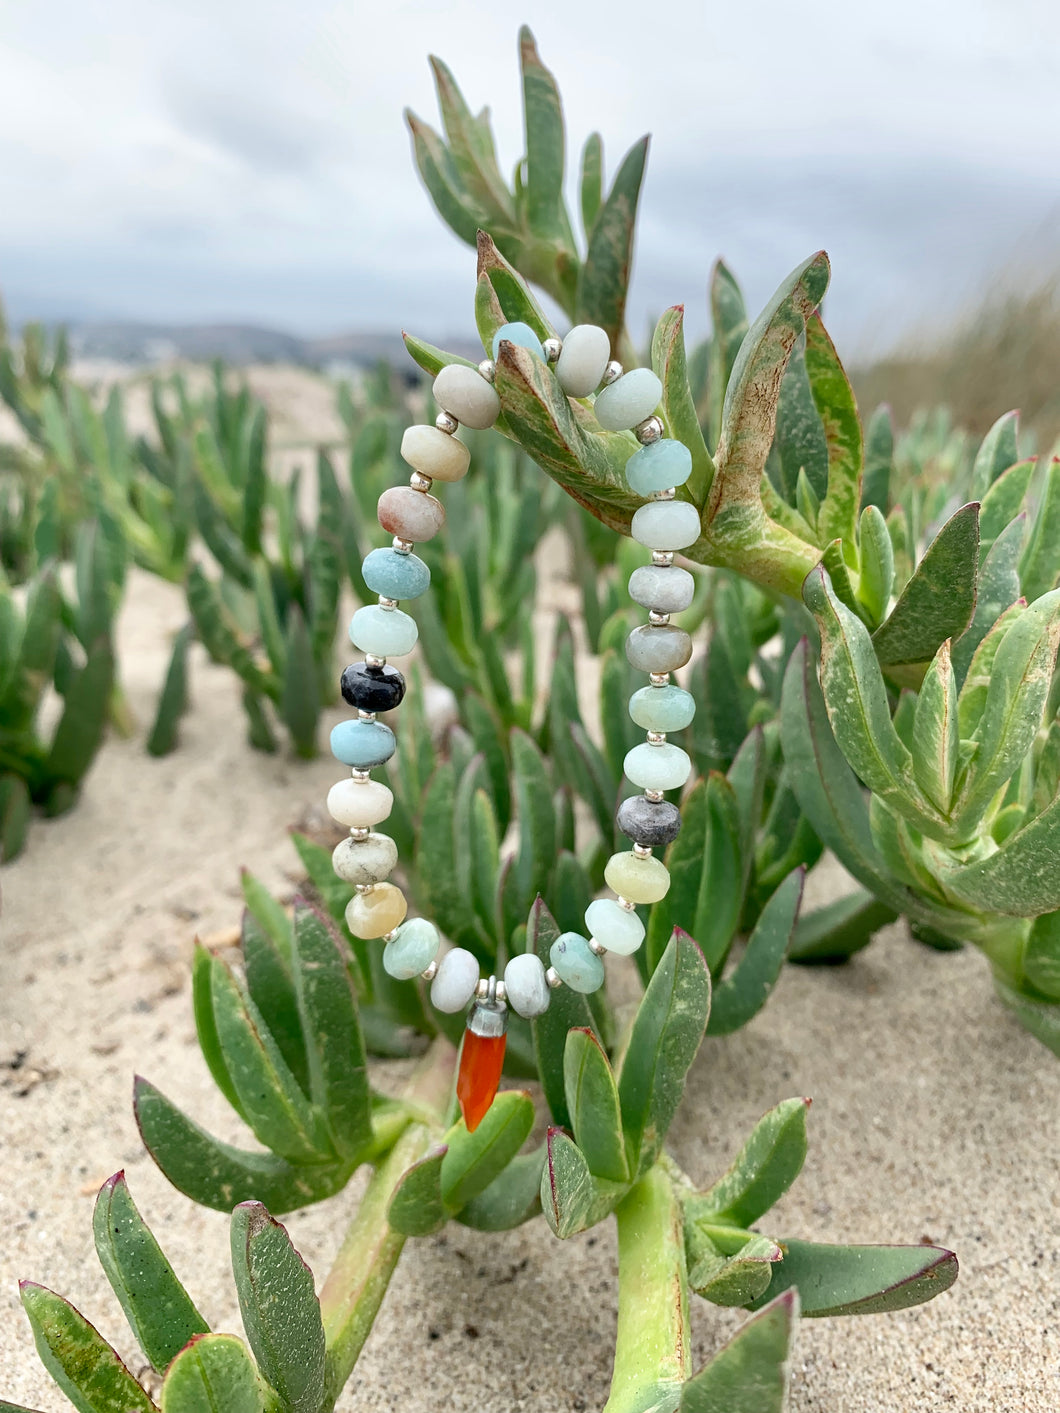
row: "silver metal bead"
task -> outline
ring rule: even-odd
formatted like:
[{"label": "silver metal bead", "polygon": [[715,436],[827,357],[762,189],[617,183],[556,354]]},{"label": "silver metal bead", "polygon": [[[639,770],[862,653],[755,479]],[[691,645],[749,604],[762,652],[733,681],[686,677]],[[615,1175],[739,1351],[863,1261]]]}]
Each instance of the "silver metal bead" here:
[{"label": "silver metal bead", "polygon": [[557,362],[562,351],[562,341],[558,338],[553,337],[544,340],[542,347],[545,357],[547,363],[551,365]]},{"label": "silver metal bead", "polygon": [[658,502],[668,502],[673,501],[676,497],[676,488],[671,487],[652,493],[651,500]]},{"label": "silver metal bead", "polygon": [[351,776],[353,780],[359,783],[364,783],[370,781],[370,772],[367,770],[363,770],[355,767],[351,769]]},{"label": "silver metal bead", "polygon": [[489,996],[489,980],[483,977],[478,981],[474,995],[478,998],[485,999]]},{"label": "silver metal bead", "polygon": [[665,744],[667,738],[665,732],[649,731],[646,733],[648,745],[658,745]]},{"label": "silver metal bead", "polygon": [[633,428],[634,435],[642,445],[648,445],[661,439],[664,432],[664,427],[660,418],[653,414]]},{"label": "silver metal bead", "polygon": [[670,679],[670,672],[663,673],[649,673],[649,679],[650,685],[656,687],[668,686]]},{"label": "silver metal bead", "polygon": [[414,490],[426,493],[429,492],[433,484],[433,477],[419,471],[414,471],[411,475],[409,481],[410,487]]},{"label": "silver metal bead", "polygon": [[395,536],[392,541],[392,547],[397,553],[407,554],[412,552],[415,542]]},{"label": "silver metal bead", "polygon": [[382,935],[381,940],[385,942],[392,942],[397,938],[399,929],[395,928]]},{"label": "silver metal bead", "polygon": [[389,611],[395,610],[398,606],[398,600],[381,595],[378,595],[378,605],[383,609]]},{"label": "silver metal bead", "polygon": [[502,979],[498,979],[495,985],[494,998],[498,1004],[505,1004],[507,999],[505,986]]},{"label": "silver metal bead", "polygon": [[664,800],[664,792],[657,789],[645,789],[643,793],[646,799],[653,803],[658,803]]},{"label": "silver metal bead", "polygon": [[652,550],[651,560],[652,566],[663,567],[669,567],[673,565],[674,559],[674,551]]},{"label": "silver metal bead", "polygon": [[366,840],[372,831],[366,826],[355,826],[350,829],[350,836],[354,841],[359,842]]},{"label": "silver metal bead", "polygon": [[370,668],[379,668],[385,666],[387,659],[373,654],[365,653],[365,665]]},{"label": "silver metal bead", "polygon": [[551,990],[557,989],[563,984],[561,978],[555,968],[550,966],[546,969],[545,976],[546,981]]},{"label": "silver metal bead", "polygon": [[437,429],[449,435],[454,435],[457,431],[459,427],[459,422],[453,415],[445,411],[441,411],[436,418],[435,425]]},{"label": "silver metal bead", "polygon": [[670,614],[667,612],[662,612],[655,610],[649,610],[649,624],[652,626],[663,626],[668,624],[670,620]]},{"label": "silver metal bead", "polygon": [[606,947],[595,938],[589,938],[589,948],[598,956],[602,956],[606,954]]},{"label": "silver metal bead", "polygon": [[621,896],[619,896],[615,899],[620,907],[629,912],[635,912],[636,904]]},{"label": "silver metal bead", "polygon": [[373,711],[366,711],[358,708],[358,719],[364,721],[376,721],[376,713]]},{"label": "silver metal bead", "polygon": [[616,381],[623,375],[624,370],[621,363],[617,360],[610,360],[606,366],[601,381],[601,387],[605,387]]},{"label": "silver metal bead", "polygon": [[493,384],[495,379],[496,369],[495,362],[491,359],[484,359],[478,366],[478,370],[481,375],[488,383]]},{"label": "silver metal bead", "polygon": [[374,891],[376,885],[373,883],[368,883],[364,884],[356,884],[356,892],[361,895],[367,895]]},{"label": "silver metal bead", "polygon": [[652,857],[652,851],[651,847],[641,843],[634,843],[632,847],[632,852],[634,856],[640,859],[644,859]]},{"label": "silver metal bead", "polygon": [[421,974],[423,980],[429,982],[433,980],[436,975],[439,968],[439,964],[437,960],[433,960]]}]

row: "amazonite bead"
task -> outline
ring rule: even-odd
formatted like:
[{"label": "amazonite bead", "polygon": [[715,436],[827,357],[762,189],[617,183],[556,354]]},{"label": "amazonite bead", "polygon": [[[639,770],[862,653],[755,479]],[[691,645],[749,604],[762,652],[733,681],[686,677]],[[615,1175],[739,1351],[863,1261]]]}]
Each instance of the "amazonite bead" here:
[{"label": "amazonite bead", "polygon": [[633,784],[644,790],[658,790],[665,791],[681,787],[687,780],[691,772],[691,762],[687,753],[679,747],[668,742],[659,744],[643,743],[632,748],[624,757],[624,773]]},{"label": "amazonite bead", "polygon": [[643,687],[634,693],[629,700],[629,712],[633,721],[644,729],[650,731],[668,733],[681,730],[688,726],[694,717],[696,709],[695,700],[691,693],[676,685]]},{"label": "amazonite bead", "polygon": [[692,603],[695,587],[695,578],[689,571],[678,566],[659,566],[649,565],[639,567],[631,574],[628,584],[628,591],[633,600],[642,606],[663,613],[675,613],[683,611]]},{"label": "amazonite bead", "polygon": [[646,497],[663,490],[684,484],[689,478],[692,468],[692,454],[682,442],[669,438],[661,438],[655,442],[644,446],[628,459],[625,470],[628,485],[636,494]]},{"label": "amazonite bead", "polygon": [[651,856],[642,858],[631,852],[621,852],[612,855],[605,868],[604,876],[606,884],[618,895],[636,904],[653,903],[662,899],[668,891],[670,880],[669,872],[660,860]]},{"label": "amazonite bead", "polygon": [[405,600],[415,598],[423,594],[430,585],[430,570],[421,558],[411,553],[402,553],[390,547],[373,549],[365,558],[362,564],[362,574],[365,584],[372,592],[397,600]]},{"label": "amazonite bead", "polygon": [[532,1019],[544,1014],[550,1004],[550,992],[543,963],[535,953],[520,953],[511,958],[506,966],[503,979],[508,1002],[519,1015],[526,1019]]},{"label": "amazonite bead", "polygon": [[385,763],[393,755],[396,748],[396,739],[392,730],[381,722],[356,719],[339,722],[331,731],[330,742],[332,753],[338,760],[354,769],[369,770]]},{"label": "amazonite bead", "polygon": [[443,1013],[452,1014],[460,1011],[468,1005],[475,993],[480,977],[480,967],[477,959],[468,949],[454,948],[445,954],[439,963],[438,970],[431,984],[430,998],[433,1006]]},{"label": "amazonite bead", "polygon": [[391,883],[376,884],[369,892],[355,894],[345,908],[346,923],[352,935],[362,940],[372,940],[383,936],[400,925],[407,914],[407,901],[399,889]]},{"label": "amazonite bead", "polygon": [[450,364],[440,370],[433,384],[433,393],[436,403],[463,424],[473,429],[484,430],[492,426],[500,412],[500,399],[491,384],[474,368],[458,364]]},{"label": "amazonite bead", "polygon": [[545,356],[541,341],[531,327],[522,321],[504,324],[495,334],[492,341],[492,357],[496,360],[499,355],[499,346],[503,340],[532,352],[544,363]]},{"label": "amazonite bead", "polygon": [[409,980],[423,972],[435,958],[440,946],[440,936],[433,924],[424,918],[413,918],[401,924],[397,931],[397,936],[386,944],[382,959],[384,968],[389,975],[398,980]]},{"label": "amazonite bead", "polygon": [[601,898],[593,901],[585,912],[585,922],[591,936],[608,950],[620,955],[631,955],[639,949],[645,937],[645,925],[635,912],[624,908],[614,900]]},{"label": "amazonite bead", "polygon": [[379,657],[402,655],[411,652],[417,641],[418,629],[415,620],[409,615],[398,609],[386,609],[376,605],[367,605],[357,610],[350,623],[349,636],[352,643],[364,652]]},{"label": "amazonite bead", "polygon": [[550,962],[564,983],[574,990],[584,994],[592,993],[599,989],[604,980],[604,967],[602,959],[593,952],[587,939],[575,932],[565,932],[559,936],[550,948]]},{"label": "amazonite bead", "polygon": [[424,542],[434,537],[445,523],[445,511],[440,501],[432,495],[409,486],[393,486],[382,492],[377,503],[377,517],[382,528],[391,534],[412,542]]},{"label": "amazonite bead", "polygon": [[595,325],[576,325],[564,338],[561,352],[554,371],[564,392],[570,397],[583,398],[594,392],[599,385],[610,359],[610,342],[606,331]]},{"label": "amazonite bead", "polygon": [[600,426],[606,430],[615,431],[632,429],[653,413],[662,396],[662,385],[657,376],[648,368],[638,368],[624,374],[600,392],[595,400],[594,411]]},{"label": "amazonite bead", "polygon": [[470,457],[470,449],[453,435],[444,432],[432,425],[418,424],[406,429],[403,435],[400,449],[402,458],[414,469],[443,482],[454,482],[459,480],[467,473]]},{"label": "amazonite bead", "polygon": [[653,550],[674,551],[686,548],[697,541],[701,532],[700,514],[697,508],[689,502],[673,500],[651,502],[641,507],[634,513],[631,524],[631,535],[640,543]]},{"label": "amazonite bead", "polygon": [[386,879],[397,865],[398,855],[396,844],[387,836],[373,832],[364,839],[345,838],[333,850],[332,863],[336,876],[353,885],[373,885]]},{"label": "amazonite bead", "polygon": [[368,828],[386,819],[392,811],[393,794],[387,786],[377,781],[347,778],[338,782],[329,790],[326,803],[329,812],[338,823],[349,828]]},{"label": "amazonite bead", "polygon": [[663,673],[673,671],[687,663],[692,655],[692,638],[686,631],[673,625],[640,625],[628,635],[625,648],[628,661],[637,670],[652,673]]}]

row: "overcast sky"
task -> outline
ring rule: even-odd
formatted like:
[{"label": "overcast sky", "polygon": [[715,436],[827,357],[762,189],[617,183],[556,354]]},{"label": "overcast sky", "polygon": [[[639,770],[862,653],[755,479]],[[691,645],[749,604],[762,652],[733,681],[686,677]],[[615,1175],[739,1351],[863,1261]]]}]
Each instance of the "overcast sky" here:
[{"label": "overcast sky", "polygon": [[259,322],[307,333],[407,327],[431,337],[471,330],[474,257],[435,217],[412,166],[402,107],[438,123],[426,54],[445,57],[474,107],[490,104],[505,170],[522,151],[516,44],[518,21],[528,19],[564,93],[573,156],[593,127],[604,134],[610,174],[625,148],[645,131],[654,133],[634,282],[633,325],[677,301],[700,326],[709,264],[723,253],[757,307],[792,266],[823,245],[834,259],[827,319],[847,348],[872,349],[967,302],[995,274],[1052,266],[1060,243],[1060,6],[1053,0],[811,0],[759,0],[711,5],[689,0],[537,0],[531,5],[320,0],[0,0],[0,288],[14,316]]}]

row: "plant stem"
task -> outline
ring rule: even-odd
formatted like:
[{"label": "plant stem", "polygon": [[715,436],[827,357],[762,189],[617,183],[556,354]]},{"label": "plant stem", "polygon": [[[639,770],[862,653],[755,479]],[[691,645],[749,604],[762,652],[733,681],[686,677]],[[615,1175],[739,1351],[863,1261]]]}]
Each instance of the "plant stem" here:
[{"label": "plant stem", "polygon": [[327,1346],[326,1379],[323,1413],[330,1413],[358,1358],[380,1308],[406,1239],[388,1226],[387,1212],[395,1187],[406,1169],[425,1154],[432,1142],[436,1141],[452,1086],[456,1052],[446,1039],[435,1039],[415,1074],[404,1096],[408,1103],[424,1113],[424,1119],[408,1126],[375,1171],[319,1296]]},{"label": "plant stem", "polygon": [[671,1413],[679,1407],[682,1386],[690,1371],[687,1279],[681,1210],[669,1174],[657,1164],[632,1189],[616,1211],[619,1255],[619,1301],[615,1361],[610,1396],[603,1413]]}]

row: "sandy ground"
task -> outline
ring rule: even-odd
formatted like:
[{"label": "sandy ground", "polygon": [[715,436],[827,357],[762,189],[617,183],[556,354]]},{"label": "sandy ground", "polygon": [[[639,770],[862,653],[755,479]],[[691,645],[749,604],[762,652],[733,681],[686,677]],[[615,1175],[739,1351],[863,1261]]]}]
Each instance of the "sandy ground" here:
[{"label": "sandy ground", "polygon": [[[233,679],[195,655],[192,708],[178,752],[161,762],[146,757],[140,739],[108,742],[73,814],[34,825],[25,855],[2,871],[0,1011],[0,1396],[51,1413],[68,1406],[38,1364],[15,1284],[26,1276],[67,1294],[131,1362],[143,1367],[91,1247],[91,1209],[99,1183],[124,1166],[135,1198],[213,1327],[239,1330],[224,1215],[200,1209],[170,1188],[141,1148],[129,1101],[133,1071],[145,1073],[219,1136],[245,1142],[239,1123],[211,1083],[195,1042],[187,977],[192,938],[226,929],[238,920],[240,864],[288,896],[299,878],[286,828],[315,819],[335,768],[327,758],[308,765],[250,752]],[[1060,1066],[993,1001],[984,965],[976,955],[929,953],[895,926],[846,969],[787,969],[768,1009],[739,1035],[705,1045],[671,1136],[676,1158],[704,1184],[719,1174],[758,1115],[786,1096],[813,1095],[810,1155],[803,1175],[769,1224],[770,1234],[827,1240],[937,1242],[959,1253],[959,1284],[933,1304],[893,1316],[803,1322],[798,1334],[792,1406],[799,1413],[892,1413],[953,1408],[1001,1413],[1055,1413],[1060,1407]],[[600,1409],[606,1399],[615,1315],[615,1245],[611,1223],[562,1245],[541,1221],[493,1238],[452,1226],[439,1236],[410,1244],[340,1409],[494,1413]],[[179,593],[137,577],[120,624],[120,646],[128,695],[146,728],[172,634],[184,620]],[[360,1177],[341,1195],[288,1219],[293,1238],[322,1281],[363,1185]],[[693,1313],[696,1364],[703,1362],[743,1317],[696,1302]]]}]

